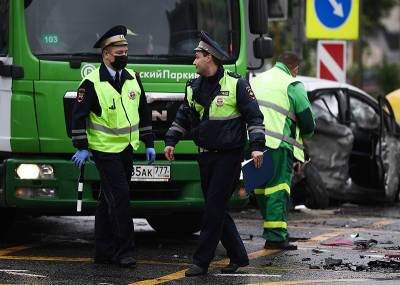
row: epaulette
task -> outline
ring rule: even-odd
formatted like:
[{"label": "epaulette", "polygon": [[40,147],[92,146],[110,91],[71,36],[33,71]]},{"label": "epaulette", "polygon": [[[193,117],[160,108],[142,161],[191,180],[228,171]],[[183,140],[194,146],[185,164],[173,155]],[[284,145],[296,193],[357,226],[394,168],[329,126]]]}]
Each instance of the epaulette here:
[{"label": "epaulette", "polygon": [[240,78],[242,77],[238,74],[234,72],[228,71],[227,74],[232,77],[240,79],[238,78]]}]

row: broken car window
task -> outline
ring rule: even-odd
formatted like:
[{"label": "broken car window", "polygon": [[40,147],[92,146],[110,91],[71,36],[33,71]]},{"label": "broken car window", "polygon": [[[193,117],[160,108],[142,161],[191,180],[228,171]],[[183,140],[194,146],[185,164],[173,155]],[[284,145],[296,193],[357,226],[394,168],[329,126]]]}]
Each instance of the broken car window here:
[{"label": "broken car window", "polygon": [[353,124],[357,127],[366,130],[378,130],[380,125],[380,119],[378,114],[371,106],[357,98],[353,97],[350,97],[351,120],[351,124]]},{"label": "broken car window", "polygon": [[338,122],[339,120],[339,105],[336,97],[334,92],[331,92],[327,93],[321,93],[312,103],[312,109],[317,118],[322,118],[326,120],[327,121],[334,121]]}]

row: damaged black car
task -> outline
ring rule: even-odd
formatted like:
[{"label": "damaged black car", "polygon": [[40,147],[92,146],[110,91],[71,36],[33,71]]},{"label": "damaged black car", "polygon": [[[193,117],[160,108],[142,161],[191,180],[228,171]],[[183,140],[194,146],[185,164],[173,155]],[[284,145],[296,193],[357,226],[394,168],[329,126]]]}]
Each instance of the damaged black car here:
[{"label": "damaged black car", "polygon": [[293,181],[292,194],[295,205],[303,204],[311,208],[324,208],[334,200],[357,202],[388,201],[393,202],[398,200],[399,194],[400,159],[400,127],[396,123],[392,109],[387,100],[383,96],[376,99],[365,92],[348,84],[308,77],[297,77],[305,86],[315,115],[316,129],[313,138],[304,142],[310,161],[296,168]]}]

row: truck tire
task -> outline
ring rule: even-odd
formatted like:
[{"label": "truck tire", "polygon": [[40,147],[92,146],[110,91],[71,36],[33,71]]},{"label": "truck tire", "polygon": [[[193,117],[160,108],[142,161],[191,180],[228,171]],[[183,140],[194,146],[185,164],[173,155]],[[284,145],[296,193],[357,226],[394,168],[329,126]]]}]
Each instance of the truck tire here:
[{"label": "truck tire", "polygon": [[196,213],[174,213],[166,216],[161,215],[151,216],[147,218],[147,221],[156,232],[165,235],[175,236],[178,235],[190,235],[200,230],[202,222],[202,218],[203,214],[200,212]]},{"label": "truck tire", "polygon": [[294,205],[299,205],[303,204],[307,207],[311,209],[326,209],[329,205],[329,197],[328,192],[324,183],[318,172],[317,168],[311,163],[308,163],[304,169],[304,178],[299,181],[294,181],[293,189],[292,198]]},{"label": "truck tire", "polygon": [[0,238],[4,237],[7,233],[14,223],[16,213],[14,209],[0,208]]}]

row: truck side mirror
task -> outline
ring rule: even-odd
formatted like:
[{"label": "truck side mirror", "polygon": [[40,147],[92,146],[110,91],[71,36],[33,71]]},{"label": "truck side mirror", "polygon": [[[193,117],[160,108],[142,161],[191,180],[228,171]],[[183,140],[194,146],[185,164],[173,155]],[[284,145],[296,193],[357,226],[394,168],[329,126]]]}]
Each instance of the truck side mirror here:
[{"label": "truck side mirror", "polygon": [[258,35],[266,34],[268,30],[268,1],[266,0],[249,0],[249,22],[250,32],[253,34],[260,34]]},{"label": "truck side mirror", "polygon": [[7,65],[3,63],[5,62],[0,61],[0,76],[6,77],[10,77],[13,79],[20,79],[24,78],[24,69],[22,66],[16,65]]},{"label": "truck side mirror", "polygon": [[273,43],[271,38],[269,37],[259,37],[254,40],[253,45],[254,54],[255,58],[261,59],[270,58],[273,56]]}]

